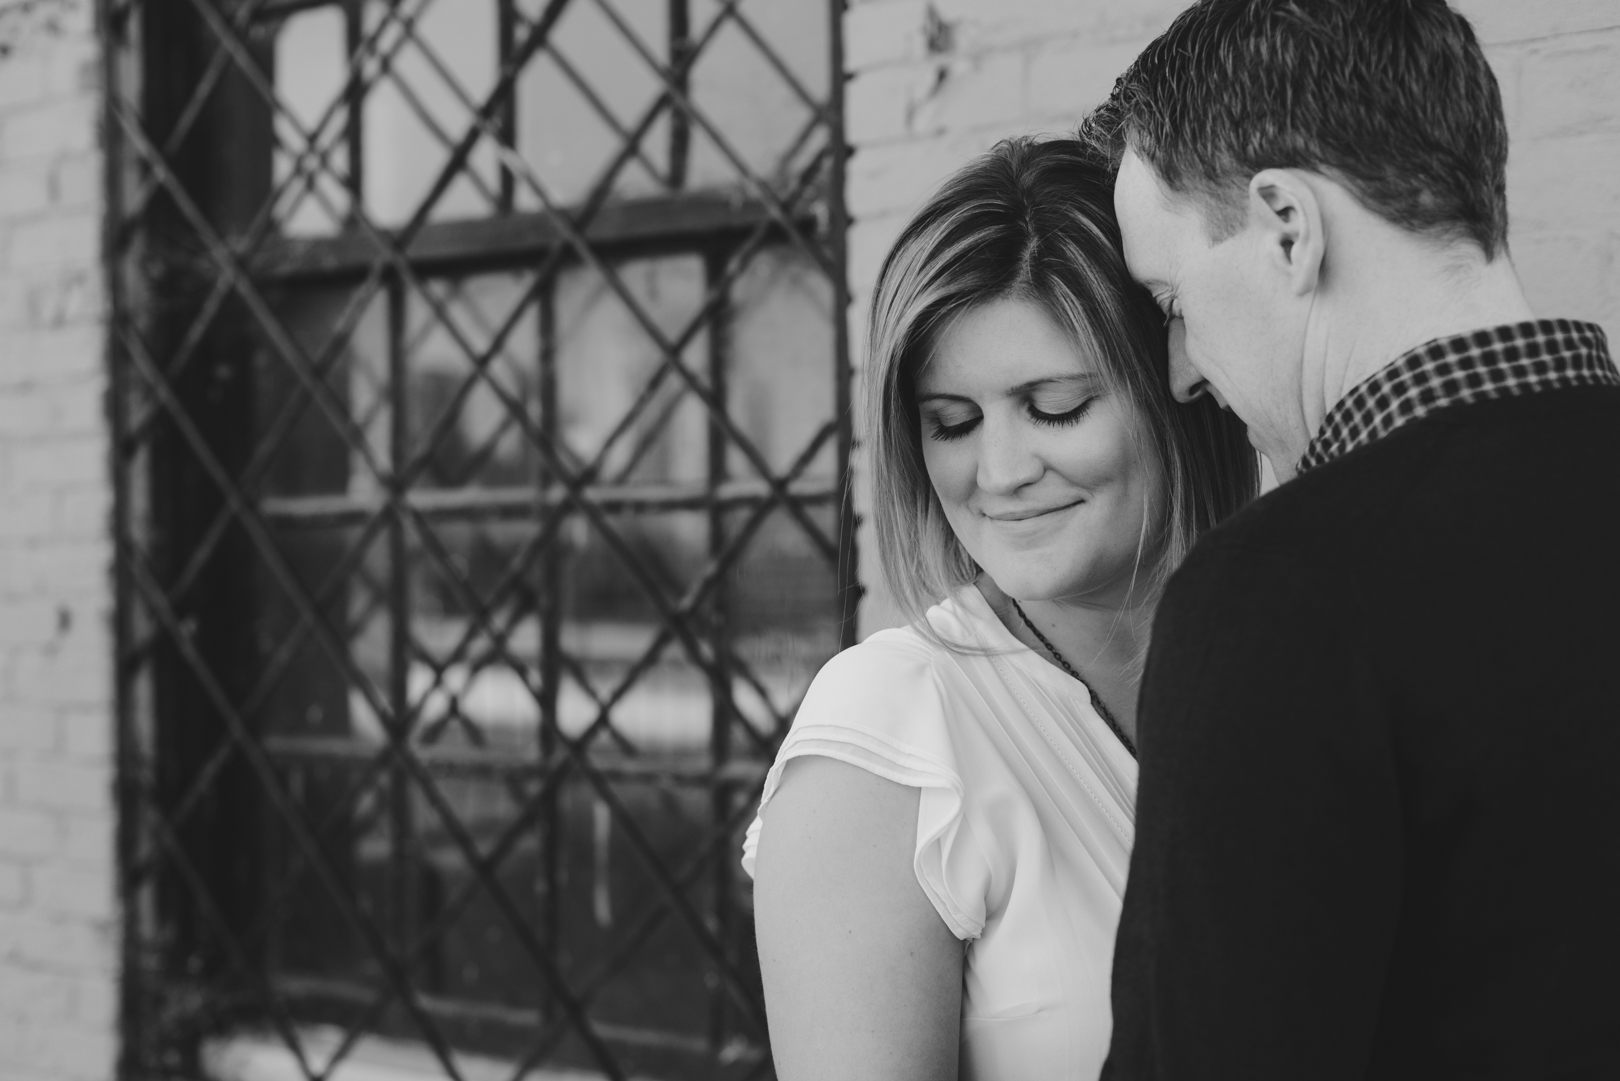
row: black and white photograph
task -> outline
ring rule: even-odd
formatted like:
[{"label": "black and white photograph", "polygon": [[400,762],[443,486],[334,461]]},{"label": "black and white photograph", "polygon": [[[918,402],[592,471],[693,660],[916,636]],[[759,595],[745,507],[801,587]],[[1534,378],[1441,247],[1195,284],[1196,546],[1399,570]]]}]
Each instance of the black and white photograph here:
[{"label": "black and white photograph", "polygon": [[1620,328],[1620,0],[0,0],[0,1081],[1620,1081],[1620,381],[1608,335]]}]

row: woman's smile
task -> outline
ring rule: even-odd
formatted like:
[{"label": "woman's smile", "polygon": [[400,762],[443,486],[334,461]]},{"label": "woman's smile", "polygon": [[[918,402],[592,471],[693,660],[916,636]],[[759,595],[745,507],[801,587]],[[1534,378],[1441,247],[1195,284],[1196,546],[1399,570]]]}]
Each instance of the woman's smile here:
[{"label": "woman's smile", "polygon": [[1038,520],[1082,505],[1086,500],[1082,498],[1059,504],[1044,507],[1011,509],[994,511],[981,511],[983,517],[1003,524],[1015,524]]},{"label": "woman's smile", "polygon": [[1160,510],[1152,506],[1151,494],[1161,483],[1155,459],[1142,452],[1141,420],[1132,403],[1103,380],[1096,358],[1059,327],[1043,307],[1025,298],[997,299],[961,314],[941,337],[915,385],[925,465],[940,506],[957,538],[980,569],[1010,596],[1024,600],[1125,596],[1133,586],[1145,539],[1155,536]]}]

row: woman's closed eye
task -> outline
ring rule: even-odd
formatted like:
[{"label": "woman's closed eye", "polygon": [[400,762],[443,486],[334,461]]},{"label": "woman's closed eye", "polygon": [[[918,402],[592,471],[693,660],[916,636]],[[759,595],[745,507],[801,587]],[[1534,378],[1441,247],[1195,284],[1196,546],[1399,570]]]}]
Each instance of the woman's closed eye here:
[{"label": "woman's closed eye", "polygon": [[977,426],[982,416],[978,410],[970,406],[953,404],[934,407],[924,410],[924,418],[932,439],[947,441],[964,437]]},{"label": "woman's closed eye", "polygon": [[1094,395],[1090,395],[1075,403],[1072,398],[1064,402],[1044,402],[1030,401],[1027,406],[1031,419],[1041,424],[1053,426],[1064,426],[1078,423],[1086,414],[1098,398]]}]

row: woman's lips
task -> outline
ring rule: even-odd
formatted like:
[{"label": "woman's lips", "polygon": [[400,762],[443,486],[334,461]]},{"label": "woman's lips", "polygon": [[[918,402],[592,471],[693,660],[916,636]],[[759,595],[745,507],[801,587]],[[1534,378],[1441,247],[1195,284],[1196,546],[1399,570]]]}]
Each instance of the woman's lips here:
[{"label": "woman's lips", "polygon": [[1066,510],[1084,503],[1084,498],[1068,503],[1051,507],[1038,509],[1022,509],[997,513],[984,512],[984,517],[994,521],[1006,523],[1015,523],[1027,521]]}]

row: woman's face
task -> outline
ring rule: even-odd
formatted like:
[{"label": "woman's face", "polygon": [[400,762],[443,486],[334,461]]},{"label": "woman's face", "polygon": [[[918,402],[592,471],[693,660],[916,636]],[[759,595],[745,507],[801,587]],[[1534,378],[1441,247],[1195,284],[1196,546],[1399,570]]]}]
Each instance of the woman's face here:
[{"label": "woman's face", "polygon": [[964,312],[942,336],[915,385],[924,459],[933,488],[959,541],[1001,590],[1018,600],[1065,600],[1114,606],[1127,602],[1148,517],[1148,546],[1162,517],[1161,472],[1146,440],[1134,438],[1143,423],[1134,404],[1106,387],[1095,359],[1081,351],[1037,304],[1021,299],[1001,299]]}]

